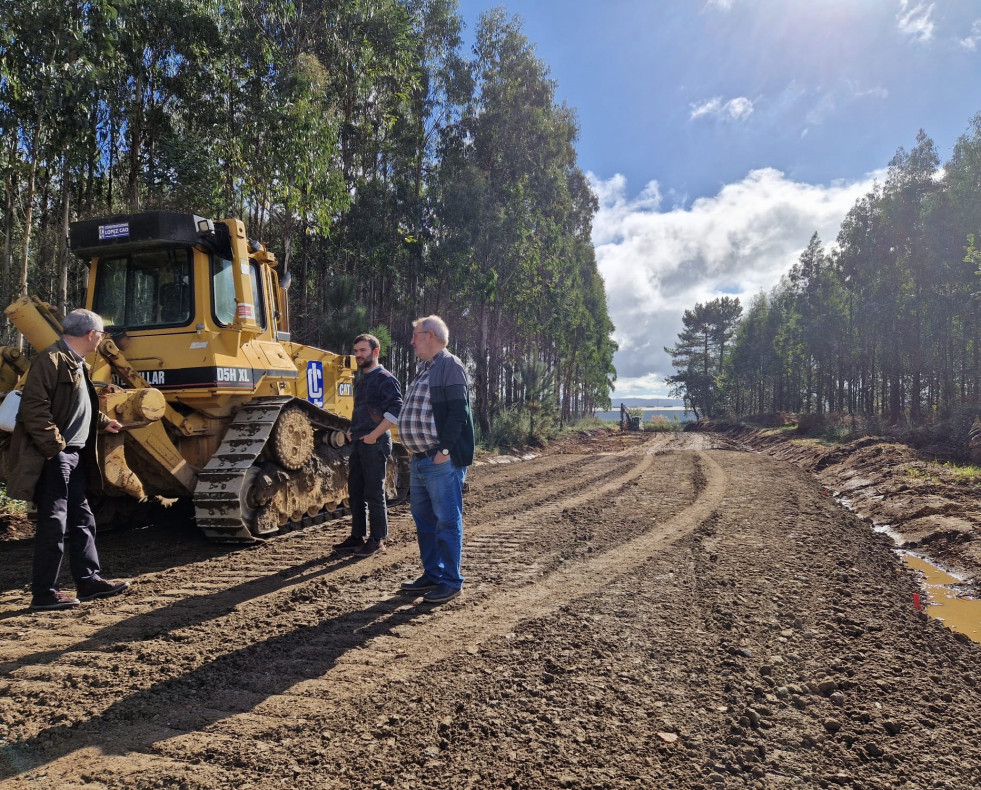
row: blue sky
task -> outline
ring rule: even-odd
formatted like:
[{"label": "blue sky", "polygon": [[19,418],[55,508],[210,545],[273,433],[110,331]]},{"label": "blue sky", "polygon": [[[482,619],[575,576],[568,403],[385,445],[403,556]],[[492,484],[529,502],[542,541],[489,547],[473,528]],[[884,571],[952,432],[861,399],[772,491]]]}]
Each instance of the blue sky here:
[{"label": "blue sky", "polygon": [[615,360],[618,376],[614,398],[666,394],[663,378],[673,372],[662,347],[676,342],[683,310],[722,294],[739,296],[746,305],[755,293],[772,288],[799,256],[815,231],[831,246],[846,211],[879,179],[899,146],[911,148],[920,127],[934,140],[943,161],[981,106],[981,0],[513,0],[506,2],[459,0],[460,10],[471,36],[480,13],[499,5],[522,19],[524,31],[557,84],[556,98],[576,109],[580,123],[579,164],[590,176],[601,203],[593,237],[620,348]]}]

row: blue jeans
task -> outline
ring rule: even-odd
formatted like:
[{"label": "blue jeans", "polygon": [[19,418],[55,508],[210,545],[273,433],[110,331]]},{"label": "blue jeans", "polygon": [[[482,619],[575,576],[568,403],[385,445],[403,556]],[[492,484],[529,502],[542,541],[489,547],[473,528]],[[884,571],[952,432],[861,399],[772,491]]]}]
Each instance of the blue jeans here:
[{"label": "blue jeans", "polygon": [[386,434],[374,444],[366,444],[358,438],[353,444],[349,464],[348,488],[352,514],[352,536],[365,538],[369,521],[371,540],[385,540],[388,536],[388,526],[385,490],[386,468],[392,448],[391,434]]},{"label": "blue jeans", "polygon": [[95,544],[96,522],[87,500],[84,464],[78,451],[66,450],[45,461],[36,492],[37,517],[32,582],[32,593],[36,598],[52,594],[58,589],[57,582],[64,553],[64,544],[67,536],[71,574],[76,583],[90,580],[100,574],[100,564]]},{"label": "blue jeans", "polygon": [[462,493],[467,467],[456,467],[450,460],[437,464],[430,458],[418,459],[414,458],[411,463],[410,493],[411,510],[416,526],[422,564],[426,575],[431,581],[458,589],[462,587],[461,563],[463,531],[463,504]]}]

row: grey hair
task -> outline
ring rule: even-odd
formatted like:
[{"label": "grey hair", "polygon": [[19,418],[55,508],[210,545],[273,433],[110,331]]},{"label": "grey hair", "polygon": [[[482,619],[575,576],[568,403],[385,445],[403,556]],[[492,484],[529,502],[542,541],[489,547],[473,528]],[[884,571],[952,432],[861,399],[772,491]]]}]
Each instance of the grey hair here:
[{"label": "grey hair", "polygon": [[72,311],[67,315],[62,323],[62,329],[64,334],[74,337],[83,337],[93,330],[99,331],[103,331],[104,325],[102,318],[96,313],[85,309],[80,308]]},{"label": "grey hair", "polygon": [[436,315],[431,315],[416,320],[412,323],[413,328],[419,327],[426,331],[431,331],[437,339],[445,346],[449,340],[449,330],[443,319]]}]

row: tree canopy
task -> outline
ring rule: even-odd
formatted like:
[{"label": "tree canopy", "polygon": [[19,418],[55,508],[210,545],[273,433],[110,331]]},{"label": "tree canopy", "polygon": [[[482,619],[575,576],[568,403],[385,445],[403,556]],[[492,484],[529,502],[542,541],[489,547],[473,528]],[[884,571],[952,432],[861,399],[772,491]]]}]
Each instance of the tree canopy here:
[{"label": "tree canopy", "polygon": [[981,260],[975,239],[981,239],[981,113],[956,143],[950,160],[942,164],[933,141],[921,130],[911,151],[900,148],[889,165],[885,180],[856,202],[843,221],[835,243],[829,250],[816,234],[786,276],[768,293],[759,294],[736,325],[728,359],[719,362],[708,339],[713,329],[712,302],[685,313],[685,328],[671,353],[680,372],[668,380],[695,405],[733,415],[780,411],[862,414],[891,425],[921,425],[937,420],[981,411]]},{"label": "tree canopy", "polygon": [[156,208],[243,219],[251,236],[267,242],[292,274],[292,323],[297,340],[344,352],[357,332],[384,326],[393,338],[388,363],[404,379],[413,366],[410,321],[435,311],[451,327],[451,348],[473,368],[476,415],[485,432],[497,412],[542,395],[521,372],[538,369],[562,418],[609,406],[614,374],[610,319],[590,237],[597,202],[576,162],[576,113],[555,100],[555,86],[516,19],[497,8],[480,18],[472,53],[463,53],[456,0],[237,0],[85,1],[26,0],[6,4],[0,32],[0,162],[5,194],[0,220],[4,240],[0,282],[10,298],[30,292],[64,309],[82,303],[87,271],[64,247],[69,221]]}]

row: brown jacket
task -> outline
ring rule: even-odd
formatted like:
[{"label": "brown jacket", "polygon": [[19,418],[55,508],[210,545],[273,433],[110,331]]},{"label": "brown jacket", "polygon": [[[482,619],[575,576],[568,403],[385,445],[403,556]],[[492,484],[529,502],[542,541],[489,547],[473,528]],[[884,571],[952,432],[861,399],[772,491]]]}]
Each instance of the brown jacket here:
[{"label": "brown jacket", "polygon": [[61,432],[68,422],[77,399],[88,396],[92,404],[93,418],[89,435],[82,454],[90,490],[102,491],[102,478],[97,456],[96,432],[111,420],[108,416],[100,412],[97,395],[89,377],[87,364],[79,361],[63,339],[39,353],[28,373],[8,454],[10,469],[7,492],[11,498],[32,501],[44,462],[64,449],[66,445]]}]

